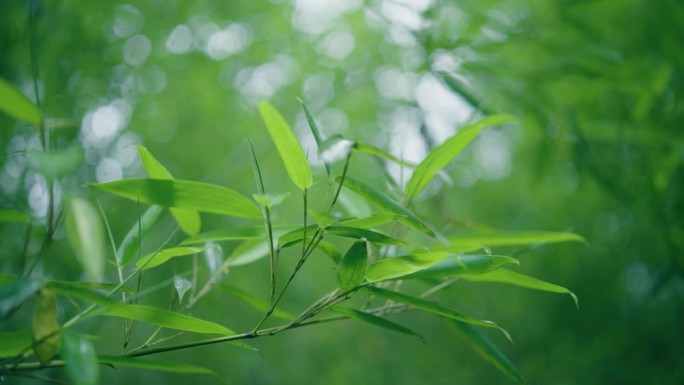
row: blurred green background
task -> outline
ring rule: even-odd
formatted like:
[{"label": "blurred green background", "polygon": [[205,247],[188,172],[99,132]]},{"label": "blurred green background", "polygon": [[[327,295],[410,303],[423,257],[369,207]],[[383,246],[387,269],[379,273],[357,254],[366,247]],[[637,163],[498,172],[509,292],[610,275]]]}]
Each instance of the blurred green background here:
[{"label": "blurred green background", "polygon": [[[100,200],[118,240],[137,219],[136,204],[88,191],[82,184],[144,175],[133,144],[145,144],[177,178],[221,183],[249,196],[254,190],[245,131],[253,141],[271,192],[294,192],[256,110],[259,99],[271,100],[295,129],[305,149],[315,147],[297,97],[306,101],[323,132],[373,144],[415,162],[477,114],[508,113],[520,118],[516,125],[485,131],[447,170],[448,177],[433,185],[414,209],[424,216],[461,227],[484,224],[500,229],[532,229],[575,232],[587,238],[589,248],[576,244],[494,250],[521,259],[520,271],[571,288],[580,298],[579,312],[567,297],[495,284],[459,283],[441,297],[463,310],[496,321],[511,332],[515,346],[496,333],[488,333],[532,384],[684,384],[683,272],[684,222],[684,7],[678,0],[494,1],[395,0],[149,1],[35,1],[35,23],[28,22],[32,2],[9,0],[0,4],[0,75],[35,100],[30,42],[34,38],[41,108],[49,120],[54,148],[84,147],[85,163],[58,183],[57,192],[78,192]],[[406,314],[394,318],[425,335],[426,343],[351,321],[314,326],[252,341],[259,354],[222,344],[165,354],[158,358],[209,366],[229,383],[272,384],[455,384],[513,383],[474,352],[441,321],[425,314]],[[0,115],[0,205],[29,212],[38,224],[46,222],[46,180],[16,154],[40,147],[35,130]],[[283,305],[293,313],[335,284],[332,263],[321,258],[310,261]],[[260,315],[217,290],[192,309],[194,313],[243,331],[249,329]],[[220,382],[214,378],[105,367],[102,384]],[[223,281],[268,298],[268,262],[233,268]],[[59,230],[50,254],[58,262],[37,266],[37,274],[60,279],[78,279],[80,272]],[[402,184],[406,171],[361,155],[352,159],[351,176],[380,182],[386,172]],[[13,272],[22,242],[20,225],[1,224],[0,271]],[[85,332],[98,336],[98,352],[119,353],[121,322],[87,322]],[[145,246],[153,250],[175,228],[169,216]],[[293,196],[275,215],[294,222],[301,207]],[[242,223],[208,215],[202,217],[204,230]],[[149,285],[185,268],[180,264],[144,277]],[[142,301],[149,304],[165,303],[171,294],[166,289]],[[10,330],[31,317],[21,315],[1,325]],[[308,152],[319,176],[325,172],[314,149]],[[64,380],[62,370],[45,370],[41,374]],[[282,275],[295,262],[283,256]],[[33,383],[12,377],[9,383]],[[235,245],[225,244],[225,256]]]}]

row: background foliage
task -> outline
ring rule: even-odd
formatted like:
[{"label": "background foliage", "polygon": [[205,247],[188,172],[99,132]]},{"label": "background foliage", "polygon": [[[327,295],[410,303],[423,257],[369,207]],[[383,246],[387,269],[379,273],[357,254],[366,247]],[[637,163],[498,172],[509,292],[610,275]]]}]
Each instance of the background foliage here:
[{"label": "background foliage", "polygon": [[[35,100],[29,41],[34,38],[41,107],[53,132],[51,142],[59,150],[82,144],[85,162],[67,173],[56,190],[89,192],[81,184],[144,175],[133,144],[145,144],[177,178],[219,183],[248,194],[254,189],[244,131],[248,131],[264,170],[282,170],[267,176],[272,192],[294,191],[256,113],[259,99],[270,99],[292,124],[305,148],[313,145],[297,96],[306,101],[326,135],[340,134],[381,147],[414,162],[447,137],[476,110],[517,115],[520,125],[487,131],[447,169],[451,182],[429,186],[434,197],[414,203],[428,217],[449,218],[455,227],[489,225],[502,229],[570,230],[586,237],[589,249],[572,244],[526,249],[502,249],[522,260],[521,271],[567,286],[580,297],[580,312],[565,298],[502,285],[462,282],[452,290],[464,310],[489,315],[513,334],[515,346],[494,333],[490,334],[532,383],[635,383],[679,384],[684,380],[682,306],[684,283],[682,279],[684,148],[682,137],[684,51],[680,49],[684,9],[676,0],[530,1],[351,1],[297,0],[290,2],[145,1],[132,4],[113,2],[37,1],[34,28],[29,28],[29,2],[9,1],[0,6],[0,75]],[[209,366],[230,382],[243,383],[418,383],[502,383],[508,380],[470,350],[442,321],[413,313],[404,322],[424,335],[426,344],[351,321],[297,330],[254,342],[261,355],[222,344],[167,354],[166,359]],[[48,183],[18,152],[40,148],[35,130],[0,115],[1,172],[0,205],[29,212],[38,224],[46,222]],[[250,328],[257,313],[217,291],[197,305],[196,313],[209,314],[238,330]],[[293,310],[314,299],[310,293],[323,287],[319,276],[335,277],[328,262],[314,260],[284,305]],[[59,230],[50,256],[63,262],[36,266],[41,275],[77,280],[82,272]],[[122,238],[138,216],[135,206],[118,198],[97,195],[108,214],[115,237]],[[118,369],[103,371],[103,383],[158,381],[182,384],[190,375]],[[268,278],[264,264],[233,269],[225,279],[267,299]],[[22,243],[23,226],[2,223],[0,269],[13,272]],[[369,180],[381,180],[386,169],[369,158],[352,160],[350,174]],[[175,227],[167,216],[146,245],[160,244]],[[120,346],[121,341],[114,334],[98,334],[97,346]],[[302,208],[290,202],[280,207],[279,216],[292,218]],[[203,216],[205,229],[231,224],[225,218]],[[149,303],[169,301],[167,291],[149,297]],[[8,330],[26,320],[12,319],[1,327]],[[144,278],[152,280],[174,273],[169,269]],[[390,166],[386,170],[400,181],[402,170]],[[315,154],[309,153],[319,173],[325,172]],[[28,250],[40,248],[39,233]],[[59,370],[45,375],[64,376]]]}]

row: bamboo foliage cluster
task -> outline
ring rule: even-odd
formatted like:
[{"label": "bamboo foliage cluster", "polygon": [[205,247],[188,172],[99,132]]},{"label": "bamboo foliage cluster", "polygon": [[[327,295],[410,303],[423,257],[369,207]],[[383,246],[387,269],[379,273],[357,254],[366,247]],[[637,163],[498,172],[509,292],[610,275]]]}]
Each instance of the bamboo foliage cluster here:
[{"label": "bamboo foliage cluster", "polygon": [[[76,384],[97,384],[103,365],[212,375],[210,368],[140,358],[159,353],[224,342],[250,350],[248,340],[315,324],[351,319],[410,336],[422,338],[418,332],[396,322],[389,316],[409,310],[422,311],[442,318],[477,351],[513,380],[525,384],[523,376],[479,328],[494,328],[511,340],[509,333],[497,323],[467,314],[430,298],[437,292],[460,280],[505,283],[543,291],[569,294],[577,304],[577,299],[568,289],[514,271],[519,261],[511,256],[492,254],[489,247],[584,241],[578,234],[522,231],[489,231],[466,234],[444,233],[412,210],[412,203],[430,183],[484,128],[512,123],[513,117],[501,115],[489,116],[460,128],[456,134],[434,149],[417,165],[409,164],[370,144],[352,142],[341,164],[326,162],[324,175],[313,175],[308,159],[285,118],[269,102],[262,101],[257,109],[289,176],[301,194],[302,220],[289,223],[274,223],[273,213],[287,196],[268,190],[267,179],[251,142],[247,139],[256,187],[252,199],[225,186],[176,178],[144,146],[137,149],[148,178],[90,184],[91,199],[73,194],[65,198],[64,227],[70,245],[88,281],[60,281],[37,276],[27,262],[20,274],[0,276],[0,317],[9,318],[20,312],[34,311],[32,329],[1,332],[0,375],[29,376],[46,367],[63,367]],[[212,252],[217,243],[237,241],[265,246],[258,256],[228,258],[202,282],[197,282],[198,270],[207,268],[195,263],[190,280],[182,276],[169,277],[167,286],[175,290],[177,300],[170,309],[139,304],[146,292],[139,284],[142,273],[181,258]],[[281,301],[313,253],[328,255],[336,266],[336,288],[294,315],[280,305]],[[240,300],[262,312],[250,330],[237,332],[220,322],[187,315],[194,304],[213,291]],[[392,195],[348,174],[350,161],[360,153],[414,169],[405,189],[395,189]],[[108,225],[106,209],[92,202],[96,191],[115,195],[147,207],[120,242],[116,241]],[[113,356],[100,354],[89,337],[78,329],[80,324],[94,317],[114,317],[124,319],[122,353]],[[261,298],[241,288],[219,283],[228,268],[261,262],[263,257],[269,261],[270,298]],[[0,79],[0,109],[12,117],[41,128],[41,111],[6,81]],[[142,255],[142,243],[168,208],[185,239],[173,245],[174,233],[152,253]],[[342,190],[353,192],[375,209],[368,217],[345,216],[336,206]],[[200,213],[209,213],[252,220],[249,226],[203,230]],[[337,137],[323,138],[307,105],[301,104],[320,153],[344,139]],[[133,323],[148,323],[158,327],[141,346],[128,347]],[[283,277],[277,273],[281,251],[296,247],[301,251],[293,269]],[[32,224],[29,215],[10,209],[0,209],[0,221]],[[309,192],[317,182],[329,188],[324,202],[310,202]],[[418,294],[402,288],[403,281],[422,281],[430,288]],[[58,300],[74,315],[62,322],[57,315]],[[179,335],[198,335],[187,342],[176,342]],[[33,259],[40,263],[46,248],[42,248]],[[343,249],[341,239],[351,240],[351,246]],[[393,231],[382,231],[386,224],[395,224]],[[174,334],[162,335],[164,329],[175,330]],[[24,303],[35,302],[33,310]],[[363,297],[361,303],[348,300]],[[324,207],[320,212],[310,207]]]}]

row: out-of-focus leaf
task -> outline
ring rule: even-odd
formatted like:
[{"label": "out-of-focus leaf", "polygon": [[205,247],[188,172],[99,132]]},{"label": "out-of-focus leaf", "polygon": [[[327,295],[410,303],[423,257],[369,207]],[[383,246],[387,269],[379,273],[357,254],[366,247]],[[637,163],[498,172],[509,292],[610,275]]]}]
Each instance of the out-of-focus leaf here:
[{"label": "out-of-focus leaf", "polygon": [[58,320],[56,295],[53,290],[46,288],[41,288],[38,293],[35,310],[33,314],[32,324],[33,328],[33,339],[34,343],[33,350],[35,355],[42,364],[48,363],[57,352],[59,345],[59,334],[60,326]]},{"label": "out-of-focus leaf", "polygon": [[263,194],[253,194],[253,197],[256,202],[266,207],[271,208],[280,204],[287,199],[290,195],[290,193],[272,194],[265,193]]},{"label": "out-of-focus leaf", "polygon": [[0,223],[5,222],[24,223],[28,223],[30,220],[30,215],[15,210],[0,208]]},{"label": "out-of-focus leaf", "polygon": [[214,274],[218,269],[220,269],[224,262],[223,249],[220,244],[218,244],[211,242],[206,242],[205,245],[206,248],[203,253],[205,262],[208,268],[210,274]]},{"label": "out-of-focus leaf", "polygon": [[463,276],[464,279],[472,281],[505,283],[527,288],[537,290],[555,293],[566,294],[570,295],[575,304],[579,309],[578,297],[572,292],[564,287],[560,286],[522,274],[506,269],[499,269],[482,275],[469,275]]},{"label": "out-of-focus leaf", "polygon": [[361,240],[361,241],[354,243],[343,257],[338,268],[337,275],[338,287],[344,292],[348,291],[359,286],[363,281],[366,271],[368,255],[368,246],[366,240]]},{"label": "out-of-focus leaf", "polygon": [[24,331],[6,332],[0,332],[0,341],[3,341],[0,345],[0,358],[12,357],[22,353],[26,347],[32,345],[32,332],[29,330],[22,330]]},{"label": "out-of-focus leaf", "polygon": [[278,237],[278,248],[281,249],[294,245],[303,240],[306,231],[307,240],[311,238],[318,227],[318,225],[307,225],[306,230],[303,228],[292,230]]},{"label": "out-of-focus leaf", "polygon": [[113,284],[97,282],[72,281],[56,280],[45,280],[46,284],[51,287],[59,286],[60,287],[74,288],[80,290],[93,290],[116,291],[122,292],[128,294],[133,294],[136,292],[133,288],[126,286],[122,286]]},{"label": "out-of-focus leaf", "polygon": [[[300,99],[307,121],[311,131],[314,137],[314,139],[318,147],[320,153],[323,140],[314,118],[307,107],[305,103]],[[330,177],[332,174],[331,166],[329,162],[324,162],[325,168],[328,176]]]},{"label": "out-of-focus leaf", "polygon": [[46,287],[47,287],[61,294],[82,299],[83,300],[97,304],[108,306],[111,305],[118,305],[117,301],[87,287],[59,281],[52,281],[47,283]]},{"label": "out-of-focus leaf", "polygon": [[74,331],[64,328],[61,332],[61,342],[60,353],[61,357],[65,362],[66,370],[74,385],[95,385],[99,383],[99,365],[96,351],[92,343],[84,336]]},{"label": "out-of-focus leaf", "polygon": [[416,254],[382,259],[370,265],[366,272],[366,276],[369,282],[376,282],[408,276],[410,274],[427,268],[443,260],[449,256],[449,253],[443,252],[426,252]]},{"label": "out-of-focus leaf", "polygon": [[103,279],[106,259],[105,248],[106,240],[104,226],[99,212],[92,203],[85,199],[73,195],[68,201],[65,221],[67,234],[67,238],[79,261],[92,282],[101,282]]},{"label": "out-of-focus leaf", "polygon": [[265,238],[266,234],[263,226],[252,226],[250,227],[234,227],[204,232],[188,238],[181,242],[181,245],[187,245],[208,242],[243,240],[256,240]]},{"label": "out-of-focus leaf", "polygon": [[172,362],[154,361],[144,360],[137,357],[123,357],[119,356],[115,357],[111,356],[99,356],[98,359],[101,364],[110,365],[116,367],[126,367],[142,369],[162,371],[178,373],[203,374],[217,375],[212,370],[194,365]]},{"label": "out-of-focus leaf", "polygon": [[411,274],[405,277],[405,279],[432,278],[440,278],[456,276],[473,275],[484,274],[508,265],[518,265],[519,261],[514,258],[506,256],[486,255],[466,255],[462,256],[455,256],[444,260],[426,269]]},{"label": "out-of-focus leaf", "polygon": [[14,118],[29,123],[36,127],[41,125],[42,116],[40,111],[36,105],[23,94],[19,91],[11,84],[6,80],[0,77],[0,111],[1,111]]},{"label": "out-of-focus leaf", "polygon": [[335,219],[329,214],[325,212],[322,212],[311,210],[310,209],[309,213],[314,219],[318,225],[319,227],[324,228],[328,227],[334,224],[335,223]]},{"label": "out-of-focus leaf", "polygon": [[331,226],[324,230],[325,233],[353,239],[360,239],[365,238],[368,242],[389,245],[408,245],[407,243],[376,231],[365,229],[342,226]]},{"label": "out-of-focus leaf", "polygon": [[147,255],[140,259],[136,264],[137,267],[143,269],[143,270],[158,266],[166,262],[172,258],[181,256],[192,255],[204,251],[207,247],[175,247],[154,252]]},{"label": "out-of-focus leaf", "polygon": [[363,228],[368,229],[383,225],[389,223],[398,219],[402,217],[401,215],[394,213],[378,212],[366,217],[343,220],[339,221],[339,225],[349,227]]},{"label": "out-of-focus leaf", "polygon": [[[239,288],[232,286],[220,284],[217,287],[224,292],[250,306],[261,313],[266,313],[270,307],[269,303]],[[293,321],[296,317],[292,314],[279,308],[273,310],[272,316],[288,321]]]},{"label": "out-of-focus leaf", "polygon": [[488,247],[501,246],[517,246],[537,244],[543,244],[567,242],[576,242],[587,243],[583,237],[574,233],[558,232],[530,231],[494,231],[492,232],[464,233],[450,236],[449,240],[453,245],[472,244],[481,244]]},{"label": "out-of-focus leaf", "polygon": [[206,334],[220,334],[228,336],[236,334],[233,331],[219,324],[170,311],[158,308],[140,305],[113,305],[96,310],[92,314],[96,315],[113,316],[158,325],[166,328]]},{"label": "out-of-focus leaf", "polygon": [[[370,186],[354,178],[347,176],[343,180],[344,185],[356,193],[362,196],[372,204],[388,212],[399,215],[399,220],[403,223],[417,230],[425,233],[432,237],[436,236],[432,230],[421,220],[414,214],[394,200]],[[341,178],[336,176],[335,182],[339,183]]]},{"label": "out-of-focus leaf", "polygon": [[[153,179],[172,180],[174,179],[171,173],[150,153],[148,149],[142,146],[137,146],[139,154],[148,177]],[[180,227],[186,234],[191,235],[197,234],[201,228],[201,218],[197,212],[198,211],[176,208],[170,208],[170,212]]]},{"label": "out-of-focus leaf", "polygon": [[511,341],[511,338],[507,331],[491,321],[483,320],[464,314],[438,303],[405,294],[376,287],[367,286],[363,289],[373,294],[395,301],[400,302],[418,309],[422,310],[447,318],[475,325],[498,329]]},{"label": "out-of-focus leaf", "polygon": [[329,310],[347,317],[357,319],[379,327],[400,333],[412,336],[416,336],[422,340],[422,336],[410,329],[391,321],[373,314],[354,309],[336,306],[332,306]]},{"label": "out-of-focus leaf", "polygon": [[441,170],[465,148],[479,133],[484,128],[514,121],[515,117],[504,115],[493,115],[480,120],[478,122],[461,127],[455,135],[448,139],[441,145],[432,149],[427,156],[416,168],[406,187],[406,196],[410,197],[414,197],[419,194],[438,173]]},{"label": "out-of-focus leaf", "polygon": [[265,101],[261,101],[259,105],[259,111],[262,118],[281,158],[285,166],[287,172],[294,184],[302,190],[308,189],[313,183],[313,179],[310,167],[305,155],[297,139],[287,123],[278,111],[269,103]]},{"label": "out-of-focus leaf", "polygon": [[484,245],[476,243],[464,242],[457,242],[459,243],[447,245],[443,244],[436,244],[429,247],[430,251],[445,251],[453,253],[466,253],[478,250],[484,250],[489,253],[489,249]]},{"label": "out-of-focus leaf", "polygon": [[75,146],[67,149],[56,151],[40,151],[32,150],[26,151],[26,157],[27,167],[32,170],[39,172],[48,178],[59,178],[73,173],[78,170],[83,161],[84,157],[83,148]]},{"label": "out-of-focus leaf", "polygon": [[142,241],[140,237],[144,238],[156,223],[158,219],[163,211],[162,207],[155,205],[148,208],[145,212],[127,233],[117,251],[117,263],[121,266],[125,266],[138,255]]},{"label": "out-of-focus leaf", "polygon": [[377,147],[367,144],[355,142],[352,150],[376,156],[393,162],[406,167],[415,167],[415,164],[405,161],[401,160]]},{"label": "out-of-focus leaf", "polygon": [[330,243],[323,241],[319,241],[316,248],[321,250],[322,252],[326,254],[337,264],[339,264],[342,258],[341,252],[339,250],[336,246]]},{"label": "out-of-focus leaf", "polygon": [[39,280],[26,277],[12,276],[3,276],[2,282],[0,284],[0,318],[4,318],[10,314],[41,288],[43,285]]},{"label": "out-of-focus leaf", "polygon": [[168,207],[181,208],[203,212],[249,218],[261,218],[260,210],[252,201],[232,190],[221,186],[193,181],[177,180],[142,179],[127,179],[99,184],[91,184],[90,186],[96,189],[114,194],[131,200]]},{"label": "out-of-focus leaf", "polygon": [[346,211],[348,215],[359,218],[367,217],[372,214],[372,210],[370,204],[364,198],[350,190],[346,189],[342,189],[339,194],[338,201]]},{"label": "out-of-focus leaf", "polygon": [[192,287],[192,282],[189,280],[185,278],[177,276],[174,276],[174,286],[176,290],[179,299],[179,303],[182,303],[184,296]]},{"label": "out-of-focus leaf", "polygon": [[452,320],[448,320],[448,325],[458,334],[479,354],[486,360],[493,364],[497,369],[519,384],[526,385],[527,382],[519,371],[503,352],[482,333],[472,326],[462,322]]},{"label": "out-of-focus leaf", "polygon": [[264,240],[260,240],[258,241],[245,241],[233,250],[230,257],[230,266],[242,266],[253,263],[267,256],[269,253],[268,241]]}]

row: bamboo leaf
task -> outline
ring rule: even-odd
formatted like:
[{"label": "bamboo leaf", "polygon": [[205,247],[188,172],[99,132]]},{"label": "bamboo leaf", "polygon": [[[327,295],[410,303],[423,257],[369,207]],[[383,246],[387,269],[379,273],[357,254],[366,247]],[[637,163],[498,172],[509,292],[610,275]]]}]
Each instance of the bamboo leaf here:
[{"label": "bamboo leaf", "polygon": [[260,210],[252,201],[232,190],[221,186],[193,181],[177,180],[142,179],[126,179],[112,182],[97,184],[91,184],[90,187],[126,198],[135,201],[167,207],[182,208],[203,212],[232,216],[250,218],[261,218]]},{"label": "bamboo leaf", "polygon": [[127,233],[117,251],[117,263],[121,266],[125,266],[139,254],[140,248],[142,242],[141,235],[144,239],[146,236],[156,223],[158,219],[163,211],[162,207],[155,205],[151,205]]},{"label": "bamboo leaf", "polygon": [[293,182],[302,190],[308,189],[313,183],[313,179],[310,167],[305,155],[297,139],[287,123],[278,111],[269,103],[265,101],[261,101],[259,105],[259,112],[266,126],[270,136],[285,166],[287,172]]},{"label": "bamboo leaf", "polygon": [[[304,102],[300,98],[299,100],[302,105],[308,124],[313,135],[316,143],[319,150],[319,154],[322,152],[321,148],[323,141],[322,137],[315,121],[315,120]],[[327,174],[330,177],[332,173],[330,162],[325,161],[324,164]]]},{"label": "bamboo leaf", "polygon": [[353,146],[353,150],[363,153],[376,156],[393,162],[403,166],[412,168],[416,166],[415,164],[402,160],[388,153],[377,147],[367,144],[355,142]]},{"label": "bamboo leaf", "polygon": [[343,257],[338,268],[337,280],[339,288],[344,292],[348,291],[359,286],[363,281],[366,271],[368,255],[368,246],[366,240],[361,240],[361,241],[354,243]]},{"label": "bamboo leaf", "polygon": [[12,313],[22,305],[27,300],[44,285],[38,280],[26,277],[12,276],[7,275],[2,277],[0,288],[0,318],[4,318]]},{"label": "bamboo leaf", "polygon": [[235,228],[235,227],[220,229],[201,233],[188,238],[181,242],[181,245],[188,245],[207,242],[209,242],[243,240],[255,240],[262,239],[267,236],[263,227],[264,226],[252,226],[248,227],[243,227]]},{"label": "bamboo leaf", "polygon": [[47,282],[47,287],[58,293],[72,297],[79,298],[86,301],[105,306],[119,305],[119,303],[111,298],[105,296],[100,293],[89,288],[74,284],[70,282],[54,281]]},{"label": "bamboo leaf", "polygon": [[416,168],[406,187],[406,195],[410,198],[414,197],[419,194],[438,173],[441,170],[465,148],[479,133],[484,128],[514,121],[515,117],[504,115],[494,115],[485,118],[475,123],[461,127],[455,135],[448,139],[441,145],[431,150],[427,156]]},{"label": "bamboo leaf", "polygon": [[[436,237],[433,231],[421,220],[414,214],[394,200],[370,186],[354,178],[348,176],[343,181],[344,185],[356,193],[362,196],[372,204],[390,213],[399,215],[399,220],[403,223],[417,230],[425,233],[432,237]],[[335,182],[339,183],[341,178],[336,176]]]},{"label": "bamboo leaf", "polygon": [[100,309],[93,312],[94,315],[113,316],[157,325],[166,328],[205,334],[220,334],[228,336],[236,334],[233,331],[219,324],[170,311],[158,308],[141,305],[112,305]]},{"label": "bamboo leaf", "polygon": [[335,264],[339,264],[342,258],[341,252],[339,250],[336,246],[330,243],[323,241],[319,241],[316,248],[320,250],[331,258],[335,263]]},{"label": "bamboo leaf", "polygon": [[0,208],[0,223],[4,222],[23,223],[30,223],[30,217],[28,214],[14,210],[10,209]]},{"label": "bamboo leaf", "polygon": [[332,306],[329,310],[347,317],[363,321],[370,324],[389,330],[408,335],[417,337],[423,340],[423,337],[414,331],[401,325],[387,319],[377,316],[373,314],[354,309],[336,306]]},{"label": "bamboo leaf", "polygon": [[507,331],[491,321],[483,320],[464,314],[438,303],[405,294],[376,287],[366,286],[363,289],[373,294],[395,301],[403,303],[418,309],[422,310],[447,318],[475,325],[499,329],[510,341],[511,338]]},{"label": "bamboo leaf", "polygon": [[170,248],[151,253],[140,259],[135,265],[143,270],[149,269],[160,265],[175,257],[191,255],[204,251],[208,247],[177,247],[173,248]]},{"label": "bamboo leaf", "polygon": [[376,231],[365,229],[342,226],[331,226],[325,229],[325,233],[353,239],[360,239],[365,238],[368,242],[381,244],[405,246],[409,244]]},{"label": "bamboo leaf", "polygon": [[463,255],[446,259],[426,269],[415,272],[403,278],[408,279],[439,278],[458,276],[486,274],[487,273],[508,265],[518,265],[519,261],[514,258],[506,256],[486,255]]},{"label": "bamboo leaf", "polygon": [[466,233],[450,236],[449,240],[453,245],[470,244],[481,244],[488,247],[501,246],[518,246],[538,244],[546,244],[566,242],[579,242],[587,244],[586,240],[579,235],[573,233],[561,232],[529,231],[494,231],[488,232]]},{"label": "bamboo leaf", "polygon": [[123,357],[119,356],[115,357],[111,356],[99,356],[98,359],[100,363],[117,367],[126,367],[162,371],[178,373],[205,374],[217,375],[212,370],[198,366],[174,362],[152,361],[145,360],[135,357]]},{"label": "bamboo leaf", "polygon": [[57,352],[59,345],[59,334],[60,326],[58,320],[56,295],[54,291],[48,288],[43,288],[39,290],[33,315],[32,323],[33,329],[33,339],[34,343],[33,348],[34,353],[42,365],[48,363]]},{"label": "bamboo leaf", "polygon": [[566,294],[570,295],[577,308],[579,308],[578,297],[572,292],[564,287],[557,285],[506,269],[499,269],[483,275],[467,275],[463,277],[466,280],[482,282],[492,282],[505,283],[527,288],[537,290],[555,293]]},{"label": "bamboo leaf", "polygon": [[[139,154],[148,177],[153,179],[172,180],[174,179],[171,173],[150,153],[148,149],[142,146],[137,146]],[[199,232],[201,228],[201,219],[197,211],[177,208],[170,208],[170,212],[182,230],[189,235],[193,235]]]},{"label": "bamboo leaf", "polygon": [[61,346],[60,353],[61,357],[65,362],[66,370],[74,385],[95,385],[99,383],[99,365],[96,351],[92,343],[84,336],[74,331],[67,329],[63,329],[61,333]]},{"label": "bamboo leaf", "polygon": [[0,358],[11,357],[21,354],[28,345],[29,347],[32,343],[32,331],[28,330],[21,330],[23,331],[5,332],[0,332],[0,341],[3,341],[0,345]]},{"label": "bamboo leaf", "polygon": [[0,111],[4,112],[8,115],[14,118],[28,123],[36,127],[40,127],[42,119],[41,113],[37,106],[23,94],[19,91],[11,84],[6,80],[0,77]]},{"label": "bamboo leaf", "polygon": [[104,226],[98,210],[87,200],[73,195],[69,200],[67,206],[67,212],[65,221],[66,225],[67,238],[79,261],[91,281],[96,282],[102,282],[104,274],[106,257],[105,252],[105,248],[106,240]]},{"label": "bamboo leaf", "polygon": [[[270,306],[268,302],[264,301],[249,293],[239,288],[219,283],[218,288],[226,293],[250,306],[261,313],[266,313]],[[296,318],[293,314],[278,308],[273,310],[272,316],[288,321],[292,321]]]},{"label": "bamboo leaf", "polygon": [[56,151],[42,151],[30,150],[26,151],[26,157],[27,167],[32,170],[39,172],[49,179],[60,178],[66,175],[73,173],[78,170],[82,163],[84,158],[84,154],[83,150],[79,145],[62,150]]},{"label": "bamboo leaf", "polygon": [[256,241],[246,241],[239,245],[232,251],[229,262],[230,266],[234,267],[237,266],[242,266],[253,263],[269,255],[269,251],[268,242],[265,240],[260,240]]},{"label": "bamboo leaf", "polygon": [[519,371],[503,352],[482,333],[472,326],[462,322],[450,320],[447,324],[458,334],[479,354],[486,360],[493,364],[497,369],[519,384],[524,385],[528,383]]},{"label": "bamboo leaf", "polygon": [[402,216],[395,213],[379,212],[366,217],[360,218],[355,218],[343,220],[339,221],[339,225],[348,227],[352,227],[368,229],[380,226],[389,223],[398,219]]},{"label": "bamboo leaf", "polygon": [[376,282],[403,277],[429,267],[443,260],[449,256],[449,253],[443,252],[428,252],[411,255],[408,255],[383,259],[372,264],[367,268],[366,276],[369,282]]}]

